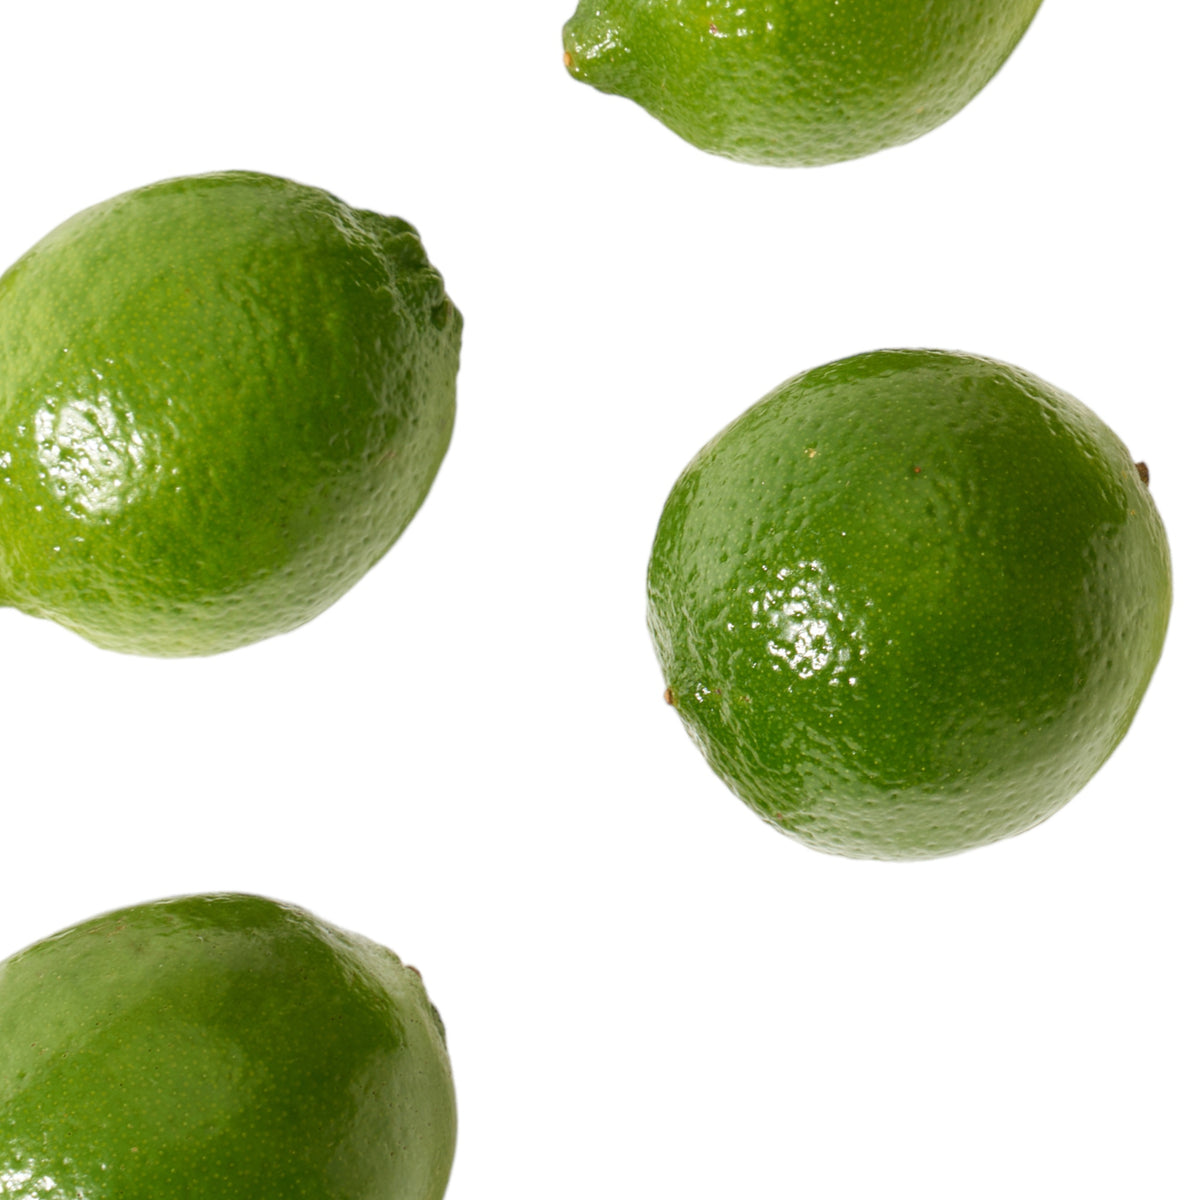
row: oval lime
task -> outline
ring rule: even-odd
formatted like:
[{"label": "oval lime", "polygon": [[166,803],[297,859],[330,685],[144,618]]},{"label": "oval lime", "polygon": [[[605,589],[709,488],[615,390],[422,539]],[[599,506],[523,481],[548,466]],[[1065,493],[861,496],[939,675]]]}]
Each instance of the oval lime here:
[{"label": "oval lime", "polygon": [[442,1026],[417,973],[381,946],[318,920],[303,909],[253,896],[219,894],[182,897],[113,912],[61,931],[0,963],[0,1190],[13,1200],[78,1197],[130,1200],[259,1200],[272,1196],[311,1200],[441,1200],[447,1183],[455,1144],[455,1100]]},{"label": "oval lime", "polygon": [[80,213],[53,231],[0,277],[0,602],[59,622],[106,648],[157,655],[208,655],[292,629],[322,611],[363,575],[395,541],[424,500],[450,440],[462,322],[411,225],[399,219],[352,208],[325,191],[257,173],[229,172],[170,180],[121,195]]},{"label": "oval lime", "polygon": [[924,349],[859,355],[797,375],[752,407],[701,450],[674,486],[660,519],[649,568],[649,623],[672,703],[718,775],[764,820],[816,848],[850,856],[891,859],[934,857],[996,840],[1036,825],[1070,799],[1105,761],[1130,725],[1162,650],[1172,595],[1167,539],[1140,467],[1109,427],[1078,401],[1027,372],[986,358]]},{"label": "oval lime", "polygon": [[601,90],[631,98],[685,139],[704,150],[738,160],[780,166],[814,166],[855,158],[912,140],[945,122],[977,94],[1005,62],[1037,12],[1041,0],[759,0],[738,4],[696,0],[583,0],[564,30],[565,63],[575,77]]}]

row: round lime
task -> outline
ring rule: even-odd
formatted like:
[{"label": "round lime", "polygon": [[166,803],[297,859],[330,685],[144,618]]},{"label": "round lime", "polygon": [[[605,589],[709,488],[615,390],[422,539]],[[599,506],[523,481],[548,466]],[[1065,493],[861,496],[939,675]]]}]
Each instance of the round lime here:
[{"label": "round lime", "polygon": [[1041,0],[753,0],[738,4],[708,0],[583,0],[564,30],[565,63],[572,74],[600,90],[631,98],[685,139],[704,150],[742,161],[782,166],[819,165],[855,158],[912,140],[945,122],[975,96],[1007,59],[1038,10]]},{"label": "round lime", "polygon": [[329,606],[386,552],[422,504],[447,447],[453,422],[461,321],[410,224],[350,207],[326,192],[262,174],[231,172],[171,180],[130,192],[80,213],[49,234],[0,278],[0,602],[64,624],[105,648],[157,655],[210,654],[295,628]]},{"label": "round lime", "polygon": [[248,895],[200,895],[133,907],[84,922],[37,943],[0,964],[0,1193],[12,1200],[83,1197],[93,1200],[255,1200],[284,1196],[298,1200],[441,1200],[447,1183],[455,1144],[455,1100],[442,1025],[417,972],[379,945],[320,921],[302,909]]},{"label": "round lime", "polygon": [[1020,832],[1044,820],[1075,794],[1109,756],[1130,725],[1164,645],[1171,595],[1168,542],[1143,475],[1118,437],[1084,405],[1029,373],[991,359],[924,349],[858,355],[796,376],[757,403],[701,450],[674,486],[661,517],[649,567],[649,623],[672,703],[718,775],[766,821],[816,848],[859,858],[919,858],[951,853]]}]

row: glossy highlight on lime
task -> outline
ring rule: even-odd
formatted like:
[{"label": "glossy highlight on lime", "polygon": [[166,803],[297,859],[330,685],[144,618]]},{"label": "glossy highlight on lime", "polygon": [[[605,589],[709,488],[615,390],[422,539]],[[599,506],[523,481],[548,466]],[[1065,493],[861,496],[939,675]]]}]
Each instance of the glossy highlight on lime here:
[{"label": "glossy highlight on lime", "polygon": [[211,894],[175,898],[116,911],[61,931],[0,963],[0,1193],[11,1200],[161,1200],[185,1196],[192,1200],[442,1200],[456,1143],[455,1097],[442,1024],[417,972],[380,945],[327,924],[299,907],[249,895]]},{"label": "glossy highlight on lime", "polygon": [[349,206],[327,192],[273,176],[235,171],[169,180],[117,196],[69,218],[0,276],[0,602],[60,623],[108,649],[155,655],[213,654],[287,631],[316,616],[354,584],[393,544],[425,499],[451,438],[462,321],[411,224]]},{"label": "glossy highlight on lime", "polygon": [[909,142],[948,120],[977,94],[1006,61],[1039,9],[1040,0],[738,0],[583,0],[563,30],[564,62],[573,76],[603,91],[632,99],[682,137],[703,150],[740,161],[779,166],[817,166],[851,159]]},{"label": "glossy highlight on lime", "polygon": [[1148,488],[1148,472],[1099,418],[1077,400],[1026,371],[978,355],[896,349],[851,357],[795,376],[749,409],[702,449],[675,484],[662,512],[649,565],[647,612],[669,699],[718,776],[765,821],[817,849],[854,857],[897,859],[942,856],[1022,832],[1050,816],[1084,786],[1128,730],[1162,650],[1172,598],[1167,537]]}]

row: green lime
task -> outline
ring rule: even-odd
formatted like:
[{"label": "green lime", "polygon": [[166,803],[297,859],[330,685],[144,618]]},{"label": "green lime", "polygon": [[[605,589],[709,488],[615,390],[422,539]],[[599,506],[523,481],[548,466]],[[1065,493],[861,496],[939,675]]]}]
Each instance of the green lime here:
[{"label": "green lime", "polygon": [[923,349],[862,354],[797,375],[757,403],[703,448],[676,482],[661,517],[649,567],[649,623],[672,703],[716,772],[761,818],[813,847],[858,858],[922,858],[956,852],[1020,832],[1046,819],[1077,792],[1117,746],[1132,720],[1162,650],[1172,596],[1167,538],[1147,486],[1148,472],[1104,423],[1080,402],[1025,371],[985,358]]},{"label": "green lime", "polygon": [[447,1184],[456,1138],[455,1098],[441,1021],[416,971],[372,941],[321,922],[303,909],[248,895],[200,895],[133,907],[84,922],[35,944],[0,964],[0,1194],[12,1200],[85,1197],[89,1200],[265,1200],[440,1200]]},{"label": "green lime", "polygon": [[852,159],[913,140],[948,120],[973,98],[1002,66],[1037,12],[1041,0],[761,0],[742,4],[697,0],[583,0],[564,30],[565,63],[574,76],[603,91],[631,98],[688,141],[704,150],[737,160],[781,166],[812,166]]},{"label": "green lime", "polygon": [[127,193],[84,211],[59,226],[0,277],[0,602],[61,623],[106,648],[156,655],[209,655],[292,629],[318,614],[354,584],[389,548],[421,506],[446,450],[453,422],[461,321],[410,224],[350,207],[326,192],[262,174],[231,172],[170,180]]}]

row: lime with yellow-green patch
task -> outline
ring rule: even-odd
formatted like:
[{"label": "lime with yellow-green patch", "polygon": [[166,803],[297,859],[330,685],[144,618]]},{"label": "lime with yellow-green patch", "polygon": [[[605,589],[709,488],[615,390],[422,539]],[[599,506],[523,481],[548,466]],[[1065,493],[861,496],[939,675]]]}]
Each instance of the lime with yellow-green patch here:
[{"label": "lime with yellow-green patch", "polygon": [[331,926],[298,907],[248,895],[216,894],[183,897],[128,908],[74,925],[0,963],[0,1193],[10,1200],[85,1197],[89,1200],[264,1200],[441,1200],[450,1174],[456,1134],[455,1097],[442,1024],[417,971],[369,939]]},{"label": "lime with yellow-green patch", "polygon": [[941,856],[1016,834],[1041,822],[1076,794],[1112,752],[1129,728],[1161,653],[1172,599],[1167,537],[1148,488],[1149,472],[1092,410],[1024,370],[980,356],[924,350],[894,350],[858,355],[797,375],[745,412],[698,453],[671,490],[658,526],[648,574],[649,623],[671,702],[719,777],[765,821],[818,849],[854,857],[893,859]]},{"label": "lime with yellow-green patch", "polygon": [[88,209],[61,224],[0,277],[0,602],[60,623],[106,648],[155,655],[197,655],[228,650],[297,627],[336,600],[386,552],[416,513],[433,481],[451,436],[462,321],[411,224],[349,206],[325,191],[276,177],[240,171],[174,179],[129,192]]},{"label": "lime with yellow-green patch", "polygon": [[1039,8],[1041,0],[582,0],[564,30],[565,62],[572,75],[598,89],[632,99],[689,142],[707,151],[742,161],[780,166],[814,166],[852,159],[913,140],[948,120],[979,92],[1009,57]]}]

